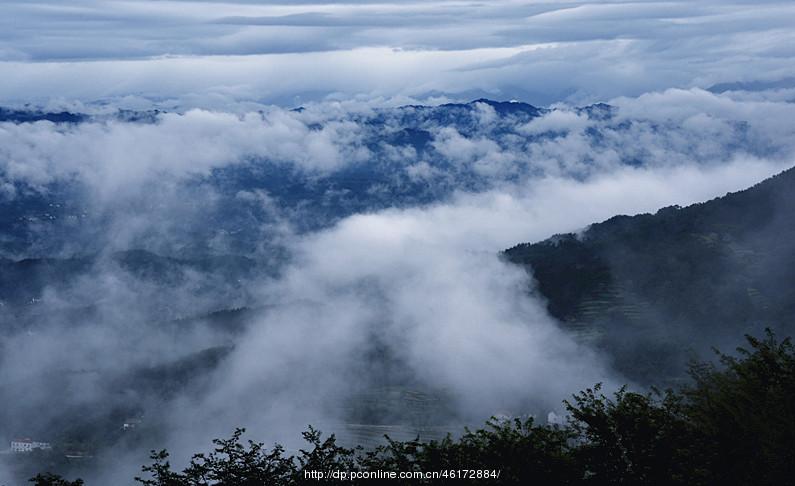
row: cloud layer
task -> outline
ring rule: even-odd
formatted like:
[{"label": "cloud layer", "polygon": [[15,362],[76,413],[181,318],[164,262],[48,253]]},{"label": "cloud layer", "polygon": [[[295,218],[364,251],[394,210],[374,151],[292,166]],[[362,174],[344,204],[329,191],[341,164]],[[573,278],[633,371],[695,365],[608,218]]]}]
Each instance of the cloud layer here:
[{"label": "cloud layer", "polygon": [[[179,257],[186,238],[220,252],[250,252],[233,245],[247,240],[249,246],[322,227],[360,211],[425,204],[449,198],[459,191],[512,190],[543,177],[586,179],[627,167],[672,168],[694,164],[707,167],[743,160],[789,162],[795,150],[791,121],[795,116],[793,103],[692,90],[672,89],[580,109],[561,105],[552,110],[537,111],[527,105],[478,103],[432,107],[380,108],[358,101],[311,103],[301,112],[272,107],[242,114],[203,110],[178,113],[121,114],[107,109],[79,124],[0,122],[0,197],[11,223],[38,245],[22,248],[4,242],[2,253],[19,258],[45,253],[70,255],[91,250],[141,248]],[[21,201],[44,197],[53,208],[44,211]]]},{"label": "cloud layer", "polygon": [[[366,416],[361,409],[387,403],[392,389],[422,393],[447,407],[430,419],[448,428],[479,422],[493,413],[541,413],[558,408],[567,394],[600,381],[614,387],[624,380],[610,369],[609,359],[562,330],[533,291],[532,277],[498,258],[503,248],[579,229],[619,213],[630,214],[701,201],[749,186],[795,163],[795,5],[776,0],[568,1],[281,1],[5,0],[0,21],[0,104],[87,112],[81,123],[0,123],[0,264],[30,273],[28,257],[60,257],[42,265],[57,276],[40,287],[12,284],[0,300],[0,392],[20,398],[0,412],[0,435],[36,433],[103,443],[91,474],[98,484],[118,484],[134,475],[149,449],[169,446],[181,457],[238,426],[247,426],[258,440],[291,442],[308,422],[333,430]],[[119,435],[118,422],[129,414],[145,417],[140,442]],[[521,100],[551,108],[486,102],[443,105],[482,97]],[[376,411],[384,423],[408,423],[407,414]]]},{"label": "cloud layer", "polygon": [[792,76],[794,6],[783,1],[619,2],[568,1],[543,3],[507,0],[481,3],[450,1],[414,2],[318,2],[284,1],[279,3],[178,1],[163,2],[82,0],[74,2],[5,2],[0,28],[0,70],[4,79],[0,99],[21,101],[80,98],[89,101],[132,95],[196,106],[243,100],[295,105],[326,96],[425,97],[439,92],[458,97],[481,93],[543,104],[565,99],[586,102],[674,87],[707,87],[721,82],[775,80]]},{"label": "cloud layer", "polygon": [[[481,421],[493,412],[546,414],[571,392],[599,381],[615,386],[625,381],[611,370],[609,360],[562,330],[532,293],[532,277],[500,260],[500,249],[579,229],[619,213],[651,212],[663,206],[701,201],[749,186],[794,163],[793,104],[778,99],[780,92],[717,94],[698,89],[672,89],[583,108],[562,105],[541,112],[527,105],[480,102],[462,105],[387,108],[362,100],[309,103],[302,112],[273,107],[228,112],[200,109],[171,113],[128,113],[106,106],[78,124],[0,122],[0,183],[4,216],[10,213],[23,242],[5,256],[78,256],[89,259],[88,270],[73,279],[59,276],[25,302],[0,302],[14,311],[0,316],[0,393],[27,390],[17,409],[4,408],[3,423],[41,427],[35,434],[74,434],[74,423],[89,422],[88,430],[119,434],[118,421],[128,414],[142,414],[149,429],[138,444],[117,438],[96,461],[99,485],[134,476],[148,449],[168,446],[183,458],[210,439],[243,425],[261,440],[291,442],[308,422],[332,431],[363,418],[367,403],[388,404],[390,390],[417,390],[445,405],[429,423],[452,428]],[[201,256],[226,269],[233,262],[250,271],[225,278],[181,263]],[[242,322],[184,318],[242,305],[250,307]],[[154,256],[121,250],[146,250],[171,257],[161,278]],[[372,414],[389,423],[407,423],[406,414],[378,411]],[[34,365],[17,366],[28,356],[40,356]],[[50,407],[53,392],[60,396],[58,408]],[[97,416],[78,415],[83,410],[97,411]]]}]

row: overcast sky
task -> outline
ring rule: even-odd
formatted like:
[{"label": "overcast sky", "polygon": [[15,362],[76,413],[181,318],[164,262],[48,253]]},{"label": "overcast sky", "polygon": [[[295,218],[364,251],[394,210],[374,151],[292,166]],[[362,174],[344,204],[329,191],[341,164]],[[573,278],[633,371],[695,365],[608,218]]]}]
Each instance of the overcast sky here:
[{"label": "overcast sky", "polygon": [[726,82],[787,79],[795,75],[795,3],[788,1],[746,0],[603,1],[441,0],[414,2],[348,0],[344,2],[289,0],[278,2],[230,1],[76,0],[72,1],[2,0],[0,4],[0,96],[3,102],[41,102],[55,99],[93,101],[127,97],[130,104],[141,98],[162,100],[177,99],[188,104],[211,106],[239,100],[290,105],[326,98],[391,99],[486,96],[545,104],[560,101],[582,103],[674,87],[705,87]]}]

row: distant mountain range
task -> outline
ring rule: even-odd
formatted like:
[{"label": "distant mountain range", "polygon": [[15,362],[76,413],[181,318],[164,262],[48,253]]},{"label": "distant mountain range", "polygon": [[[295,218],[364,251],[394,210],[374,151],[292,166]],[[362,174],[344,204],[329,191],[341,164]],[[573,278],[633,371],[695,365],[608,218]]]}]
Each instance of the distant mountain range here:
[{"label": "distant mountain range", "polygon": [[[636,129],[664,139],[671,129],[649,120],[629,120],[617,116],[617,108],[603,103],[565,110],[564,121],[536,127],[531,123],[557,110],[523,103],[480,99],[467,103],[453,103],[434,106],[407,106],[334,114],[303,114],[304,108],[295,108],[296,123],[312,132],[323,128],[323,123],[344,123],[356,134],[345,146],[364,156],[348,158],[330,170],[312,170],[290,161],[254,156],[225,161],[209,172],[180,178],[171,189],[180,201],[191,201],[191,208],[184,210],[178,221],[169,220],[169,215],[152,214],[152,225],[120,251],[135,248],[179,258],[200,258],[212,251],[248,255],[271,237],[262,229],[288,219],[294,231],[312,231],[330,226],[342,218],[360,212],[429,204],[448,198],[457,191],[479,192],[548,175],[582,178],[600,169],[599,153],[613,164],[640,166],[653,163],[651,154],[635,150],[616,150],[614,146]],[[0,195],[0,257],[14,258],[64,256],[101,252],[108,246],[109,226],[121,216],[112,211],[144,205],[150,201],[125,201],[112,208],[90,197],[96,189],[75,173],[44,184],[28,184],[12,177]],[[58,133],[67,135],[84,124],[160,124],[164,112],[121,110],[99,114],[39,110],[30,108],[0,108],[0,124],[54,123]],[[549,155],[544,150],[566,138],[572,118],[578,131],[574,137],[577,147],[589,147],[574,162],[565,158],[566,149],[554,147]],[[732,140],[744,141],[750,136],[748,123],[731,123]],[[742,142],[743,150],[762,157],[756,144]],[[151,242],[167,243],[170,247],[154,247]],[[269,201],[267,208],[261,203],[263,194]],[[58,154],[47,155],[56,165]],[[728,154],[738,147],[724,147]],[[0,167],[0,182],[5,177]],[[168,243],[161,235],[169,234]]]},{"label": "distant mountain range", "polygon": [[763,328],[770,327],[788,335],[795,333],[795,169],[791,169],[749,189],[685,208],[669,207],[652,214],[618,216],[591,226],[581,233],[557,235],[539,243],[517,245],[503,253],[508,260],[525,267],[534,277],[537,286],[532,290],[545,298],[550,313],[581,337],[609,350],[617,367],[630,377],[644,382],[681,377],[684,362],[696,353],[705,353],[711,345],[731,350],[742,333],[760,334]]},{"label": "distant mountain range", "polygon": [[[196,210],[196,220],[184,216],[178,228],[170,228],[182,242],[177,249],[151,248],[142,243],[132,246],[179,257],[202,257],[207,251],[207,242],[223,240],[228,252],[246,254],[268,237],[254,230],[280,217],[263,211],[261,201],[240,197],[241,193],[264,192],[289,219],[297,231],[309,231],[328,226],[348,215],[391,207],[405,207],[431,203],[447,197],[456,190],[481,191],[503,182],[533,175],[535,168],[516,162],[503,173],[486,173],[473,161],[452,160],[439,145],[440,129],[451,129],[464,137],[497,140],[507,136],[515,144],[515,129],[551,111],[524,103],[480,99],[467,103],[454,103],[435,106],[408,106],[381,109],[364,114],[346,113],[343,120],[355,125],[362,138],[357,142],[368,155],[365,161],[350,160],[330,171],[306,171],[292,163],[255,157],[238,161],[219,161],[219,167],[204,176],[193,176],[179,182],[183,200],[207,201],[206,193],[217,194],[218,198]],[[75,254],[75,246],[90,252],[102,252],[107,224],[115,218],[87,196],[88,190],[80,179],[63,179],[41,186],[30,186],[16,181],[11,200],[0,196],[0,256],[16,258]],[[111,113],[89,114],[64,111],[52,112],[42,110],[0,108],[0,123],[24,124],[50,121],[66,132],[87,123],[156,124],[165,112],[120,110]],[[612,117],[613,108],[601,104],[577,109],[577,113],[600,120]],[[526,143],[560,134],[522,134]],[[495,116],[485,125],[482,120],[484,110],[493,109]],[[320,130],[321,123],[307,122],[309,130]]]},{"label": "distant mountain range", "polygon": [[[129,369],[105,369],[99,366],[32,371],[26,378],[0,384],[0,395],[16,398],[0,412],[0,430],[50,435],[81,450],[91,451],[132,437],[119,428],[126,418],[148,413],[148,432],[156,436],[158,399],[180,392],[201,394],[241,333],[268,310],[256,288],[263,276],[275,276],[290,257],[289,251],[269,244],[264,228],[283,217],[298,233],[326,227],[353,213],[437,202],[459,190],[477,192],[535,177],[544,170],[521,160],[504,173],[483,173],[475,158],[465,163],[443,153],[443,135],[453,130],[468,140],[485,140],[516,155],[532,145],[564,136],[556,130],[524,131],[517,128],[551,112],[526,104],[481,99],[470,103],[403,107],[350,115],[362,134],[369,156],[326,173],[307,173],[284,161],[253,159],[223,166],[205,175],[181,179],[172,201],[187,201],[195,207],[176,216],[147,207],[147,234],[123,247],[108,244],[114,217],[124,223],[127,213],[111,213],[91,199],[80,180],[57,181],[44,187],[16,187],[13,198],[0,199],[0,336],[35,336],[53,328],[64,335],[92,323],[118,326],[131,351],[154,329],[174,353]],[[707,353],[712,345],[729,351],[746,331],[757,335],[767,326],[787,335],[795,334],[795,168],[744,191],[685,208],[669,207],[652,214],[617,216],[575,234],[557,235],[543,242],[521,244],[502,253],[506,260],[524,266],[535,280],[530,291],[544,298],[550,313],[576,337],[608,352],[603,353],[624,376],[641,384],[674,384],[683,377],[686,359]],[[444,398],[405,391],[411,383],[385,381],[378,388],[350,397],[345,410],[356,423],[376,423],[397,417],[406,403],[420,404],[439,416],[449,415]],[[99,117],[79,113],[0,109],[0,123],[54,123],[64,130],[109,119],[125,123],[159,123],[160,112],[120,112]],[[573,110],[579,117],[601,124],[577,135],[597,148],[608,130],[614,134],[631,127],[632,121],[617,119],[614,106],[599,104]],[[88,387],[111,391],[43,415],[52,403],[29,384],[41,382],[52,396],[69,396]],[[378,346],[366,356],[372,376],[391,374],[389,354]],[[626,156],[619,164],[643,165],[644,159]],[[114,299],[114,291],[135,293],[133,299]],[[420,178],[410,170],[414,163],[425,164]],[[186,336],[207,336],[192,343]]]},{"label": "distant mountain range", "polygon": [[[434,203],[460,190],[476,192],[538,176],[544,171],[525,160],[511,160],[506,172],[484,173],[476,157],[469,161],[455,160],[445,153],[443,136],[451,130],[470,141],[485,140],[514,157],[534,146],[563,136],[552,127],[539,131],[518,129],[553,110],[522,103],[478,99],[469,103],[399,107],[343,115],[361,131],[361,142],[369,155],[364,161],[351,161],[331,172],[309,173],[283,161],[254,158],[223,166],[206,175],[180,180],[176,197],[196,206],[175,220],[153,211],[149,231],[123,248],[107,244],[112,220],[123,218],[91,200],[80,180],[62,180],[43,187],[17,187],[13,198],[0,200],[0,304],[28,315],[46,286],[68,288],[80,279],[92,277],[98,260],[136,278],[155,282],[164,288],[188,274],[201,275],[208,283],[197,290],[210,293],[213,285],[229,281],[231,290],[240,288],[252,269],[274,271],[287,255],[274,245],[259,253],[273,256],[273,262],[255,262],[249,257],[269,242],[268,226],[288,219],[294,231],[313,231],[359,212]],[[733,345],[722,338],[769,326],[791,328],[795,290],[793,279],[795,239],[793,175],[791,171],[751,189],[688,208],[665,208],[654,215],[622,216],[594,225],[579,235],[559,235],[541,243],[520,245],[505,252],[506,259],[527,266],[538,282],[537,292],[546,297],[550,312],[583,339],[610,349],[618,367],[641,381],[666,369],[670,378],[681,376],[681,362],[710,345]],[[122,111],[103,115],[0,108],[0,122],[19,124],[46,121],[68,127],[94,122],[159,123],[161,111]],[[630,129],[634,121],[616,118],[616,108],[602,103],[570,110],[584,119],[599,123],[577,135],[593,147],[602,147],[605,130],[613,134]],[[642,156],[629,152],[620,164],[643,165]],[[240,195],[266,194],[271,204]],[[740,138],[748,127],[739,122],[734,128]],[[653,123],[643,127],[657,131]]]}]

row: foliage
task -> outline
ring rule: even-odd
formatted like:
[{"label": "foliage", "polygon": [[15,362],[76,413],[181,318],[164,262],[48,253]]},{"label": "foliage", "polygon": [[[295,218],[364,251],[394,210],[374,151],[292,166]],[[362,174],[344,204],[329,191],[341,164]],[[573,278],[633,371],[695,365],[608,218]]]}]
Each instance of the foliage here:
[{"label": "foliage", "polygon": [[40,473],[28,481],[31,482],[36,486],[83,486],[84,484],[83,480],[79,479],[72,481],[67,480],[55,474],[49,473]]},{"label": "foliage", "polygon": [[789,338],[780,341],[768,330],[764,340],[746,336],[751,349],[738,348],[739,358],[719,353],[722,371],[710,364],[694,364],[691,373],[696,385],[684,391],[688,404],[688,416],[697,424],[707,441],[704,447],[712,453],[711,463],[716,474],[716,482],[740,481],[745,484],[792,484],[795,479],[795,349]]},{"label": "foliage", "polygon": [[586,472],[590,484],[674,484],[691,485],[703,483],[703,472],[699,469],[700,459],[699,434],[688,417],[681,397],[670,391],[663,394],[657,391],[647,394],[628,392],[624,387],[615,393],[612,399],[600,393],[601,386],[597,386],[574,395],[573,402],[565,402],[571,415],[570,426],[581,440],[580,444],[573,452]]},{"label": "foliage", "polygon": [[687,361],[691,354],[709,353],[709,346],[749,331],[759,335],[768,326],[783,335],[795,335],[795,280],[791,277],[795,262],[795,190],[795,170],[788,170],[749,189],[683,208],[669,207],[652,214],[616,216],[576,233],[558,235],[541,242],[520,244],[502,253],[507,260],[523,266],[533,277],[532,291],[542,296],[550,313],[574,331],[583,333],[608,355],[616,369],[636,383],[671,386],[687,379]]},{"label": "foliage", "polygon": [[[533,419],[490,420],[482,430],[468,430],[460,437],[425,443],[416,440],[403,442],[387,439],[387,443],[372,450],[348,449],[337,445],[334,434],[322,440],[321,432],[310,427],[303,435],[309,446],[290,456],[279,444],[268,450],[262,443],[241,440],[244,429],[237,429],[229,439],[214,440],[215,448],[210,454],[196,454],[180,473],[172,469],[167,451],[152,451],[152,463],[142,468],[147,477],[135,479],[144,486],[223,486],[325,484],[333,481],[309,477],[308,471],[343,471],[348,472],[385,471],[418,472],[478,470],[499,471],[499,479],[426,479],[394,480],[391,484],[481,484],[606,485],[795,485],[795,349],[789,339],[778,341],[770,330],[764,339],[747,337],[749,349],[738,349],[738,356],[719,354],[719,365],[698,363],[691,366],[692,384],[681,389],[638,393],[622,388],[610,396],[603,394],[601,384],[578,393],[565,403],[570,416],[567,426],[537,425]],[[83,482],[69,482],[51,475],[34,477],[35,485],[78,486]],[[373,480],[347,480],[347,484],[365,484]]]}]

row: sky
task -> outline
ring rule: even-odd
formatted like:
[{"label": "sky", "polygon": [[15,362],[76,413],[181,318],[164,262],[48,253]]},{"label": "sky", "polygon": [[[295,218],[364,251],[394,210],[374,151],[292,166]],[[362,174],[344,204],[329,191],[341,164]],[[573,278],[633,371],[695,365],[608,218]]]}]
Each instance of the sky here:
[{"label": "sky", "polygon": [[9,102],[95,101],[123,98],[132,106],[145,100],[213,108],[243,101],[294,106],[314,100],[359,98],[397,103],[410,99],[463,99],[484,96],[501,99],[517,99],[541,105],[562,101],[581,104],[669,88],[706,88],[721,83],[790,80],[795,74],[792,60],[795,53],[795,4],[787,1],[758,0],[636,1],[387,1],[320,1],[236,2],[133,0],[20,1],[6,0],[0,3],[0,99]]}]

